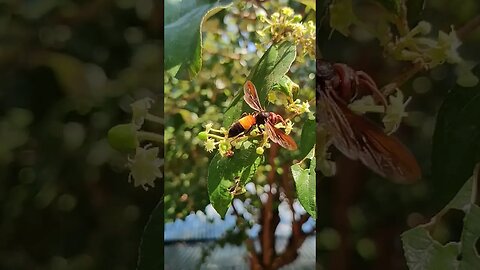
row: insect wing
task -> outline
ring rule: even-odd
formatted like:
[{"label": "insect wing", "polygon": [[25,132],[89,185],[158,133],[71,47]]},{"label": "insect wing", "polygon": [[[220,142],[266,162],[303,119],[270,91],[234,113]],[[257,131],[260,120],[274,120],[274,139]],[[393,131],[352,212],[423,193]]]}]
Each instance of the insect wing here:
[{"label": "insect wing", "polygon": [[379,127],[369,120],[361,116],[355,114],[344,104],[335,100],[334,94],[329,92],[327,88],[325,91],[320,91],[319,105],[319,119],[321,123],[325,123],[327,129],[332,135],[333,144],[345,155],[354,160],[358,159],[366,166],[378,174],[394,181],[406,183],[418,180],[421,176],[421,172],[415,158],[405,146],[395,137],[386,135]]},{"label": "insect wing", "polygon": [[293,139],[288,135],[279,129],[273,126],[270,122],[266,122],[265,125],[267,134],[270,140],[289,150],[295,150],[297,149],[297,145]]},{"label": "insect wing", "polygon": [[396,137],[390,136],[385,134],[382,129],[369,120],[354,113],[347,109],[345,115],[349,122],[357,137],[360,147],[358,157],[368,167],[377,173],[390,179],[396,182],[410,183],[421,178],[421,171],[417,162],[413,155]]},{"label": "insect wing", "polygon": [[250,81],[247,81],[244,85],[244,99],[247,104],[253,109],[257,111],[264,111],[260,103],[255,85]]},{"label": "insect wing", "polygon": [[332,136],[332,140],[335,146],[345,155],[351,159],[358,160],[358,153],[359,145],[356,139],[356,136],[342,110],[335,100],[333,90],[330,92],[331,88],[324,91],[319,91],[319,96],[318,113],[319,123],[323,124],[328,131]]}]

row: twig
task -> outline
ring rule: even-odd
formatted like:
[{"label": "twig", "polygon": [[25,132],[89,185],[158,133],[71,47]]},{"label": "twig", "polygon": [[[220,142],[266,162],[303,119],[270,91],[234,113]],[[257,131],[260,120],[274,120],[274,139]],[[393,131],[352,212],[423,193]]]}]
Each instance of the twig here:
[{"label": "twig", "polygon": [[469,35],[480,27],[480,15],[477,15],[477,16],[468,22],[460,28],[457,31],[457,37],[462,41],[464,41]]}]

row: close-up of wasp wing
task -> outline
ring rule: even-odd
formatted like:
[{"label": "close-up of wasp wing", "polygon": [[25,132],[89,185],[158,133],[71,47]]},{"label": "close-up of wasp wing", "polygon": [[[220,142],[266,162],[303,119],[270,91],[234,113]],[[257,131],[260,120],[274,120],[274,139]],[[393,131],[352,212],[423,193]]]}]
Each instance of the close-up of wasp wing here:
[{"label": "close-up of wasp wing", "polygon": [[358,160],[358,150],[359,146],[353,131],[348,121],[343,112],[339,107],[334,99],[329,95],[327,90],[323,91],[319,91],[318,118],[320,124],[324,125],[327,130],[331,134],[334,145],[345,155],[351,159]]},{"label": "close-up of wasp wing", "polygon": [[251,81],[247,81],[244,85],[244,99],[247,104],[253,109],[257,111],[262,111],[264,110],[261,105],[258,96],[257,91],[255,86]]},{"label": "close-up of wasp wing", "polygon": [[295,150],[297,149],[297,145],[295,141],[290,136],[286,134],[281,130],[277,128],[274,127],[271,123],[267,122],[266,121],[265,125],[268,136],[272,141],[289,150]]},{"label": "close-up of wasp wing", "polygon": [[396,182],[403,183],[408,183],[421,179],[421,170],[415,158],[412,154],[396,137],[385,134],[383,130],[368,119],[364,117],[355,114],[346,107],[341,109],[354,133],[359,146],[357,150],[358,152],[358,157],[362,162],[366,166],[374,171],[378,174]]},{"label": "close-up of wasp wing", "polygon": [[366,118],[355,114],[345,105],[337,101],[328,94],[335,95],[326,91],[319,91],[319,121],[324,124],[331,135],[333,144],[347,157],[354,160],[359,160],[366,166],[378,174],[396,182],[405,183],[411,182],[420,179],[421,172],[415,158],[405,146],[395,137],[386,135],[382,129]]}]

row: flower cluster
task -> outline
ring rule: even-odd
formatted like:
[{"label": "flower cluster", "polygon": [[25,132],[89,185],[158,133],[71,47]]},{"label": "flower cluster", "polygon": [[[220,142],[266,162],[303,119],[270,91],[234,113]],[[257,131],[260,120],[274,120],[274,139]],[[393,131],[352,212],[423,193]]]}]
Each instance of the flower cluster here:
[{"label": "flower cluster", "polygon": [[150,113],[149,111],[154,101],[152,98],[145,98],[131,103],[132,115],[132,119],[130,123],[116,125],[109,130],[108,135],[108,141],[113,148],[119,151],[129,153],[135,152],[132,157],[128,156],[128,160],[126,167],[130,169],[129,182],[133,181],[135,187],[141,186],[146,190],[150,187],[154,187],[154,181],[158,178],[164,177],[159,169],[163,164],[163,160],[158,157],[159,147],[151,147],[150,143],[142,147],[141,142],[148,142],[163,143],[163,136],[156,133],[141,130],[145,120],[159,124],[163,124],[163,119]]},{"label": "flower cluster", "polygon": [[376,104],[372,95],[365,96],[351,103],[348,107],[353,111],[360,114],[368,113],[381,113],[385,115],[382,119],[385,129],[385,133],[390,134],[396,131],[399,127],[401,123],[403,117],[406,117],[408,115],[405,111],[406,106],[407,106],[411,99],[411,97],[406,100],[404,100],[403,92],[396,88],[396,92],[388,97],[388,103],[385,108],[385,106]]},{"label": "flower cluster", "polygon": [[[271,147],[264,125],[256,126],[246,133],[242,133],[237,136],[231,137],[228,136],[228,130],[222,127],[219,129],[214,129],[212,122],[205,125],[205,130],[199,133],[197,137],[205,142],[204,145],[206,151],[211,152],[217,148],[222,157],[233,157],[235,149],[239,149],[242,147],[247,148],[251,147],[252,143],[257,144],[256,153],[261,156],[264,152],[264,149]],[[280,123],[276,124],[275,127],[284,129],[285,133],[289,134],[293,127],[293,123],[289,120],[285,120],[286,124]],[[251,143],[248,139],[253,139]]]},{"label": "flower cluster", "polygon": [[287,110],[294,113],[295,115],[299,115],[304,113],[308,113],[310,119],[314,119],[313,113],[310,109],[310,105],[308,101],[303,101],[299,99],[294,99],[294,93],[300,89],[299,85],[293,82],[289,77],[285,75],[279,82],[275,84],[273,88],[268,93],[267,98],[270,103],[283,105]]},{"label": "flower cluster", "polygon": [[308,54],[313,57],[315,56],[315,45],[316,31],[314,22],[308,21],[302,24],[302,16],[294,13],[293,9],[286,7],[281,9],[281,13],[275,12],[268,18],[263,15],[260,15],[259,19],[263,22],[267,23],[267,26],[263,29],[256,32],[263,37],[269,34],[272,41],[276,43],[282,40],[289,40],[300,46],[302,49],[302,55]]},{"label": "flower cluster", "polygon": [[393,57],[399,60],[408,61],[421,64],[424,69],[430,69],[446,62],[451,64],[455,64],[459,66],[460,73],[457,82],[463,86],[473,86],[478,82],[478,78],[470,71],[473,67],[465,63],[458,53],[458,48],[462,44],[452,26],[450,33],[439,31],[437,39],[427,37],[431,31],[431,26],[429,22],[421,21],[404,36],[387,44],[386,49]]}]

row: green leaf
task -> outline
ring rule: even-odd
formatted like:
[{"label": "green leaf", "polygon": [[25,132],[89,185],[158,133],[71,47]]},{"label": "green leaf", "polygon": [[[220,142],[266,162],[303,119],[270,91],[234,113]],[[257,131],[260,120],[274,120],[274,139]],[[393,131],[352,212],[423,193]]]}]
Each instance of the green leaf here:
[{"label": "green leaf", "polygon": [[387,10],[392,13],[396,15],[397,15],[400,13],[401,5],[401,0],[375,0],[378,2]]},{"label": "green leaf", "polygon": [[304,124],[302,130],[300,142],[300,157],[302,157],[306,156],[315,144],[316,142],[316,130],[317,126],[315,120],[307,120]]},{"label": "green leaf", "polygon": [[357,22],[358,19],[354,13],[353,7],[352,0],[336,0],[329,6],[330,16],[330,25],[331,27],[345,36],[349,36],[350,32],[350,27]]},{"label": "green leaf", "polygon": [[301,3],[310,8],[314,10],[316,10],[316,1],[314,0],[296,0],[296,1]]},{"label": "green leaf", "polygon": [[468,212],[465,217],[464,222],[464,227],[461,239],[462,245],[461,249],[462,259],[460,263],[460,269],[462,270],[477,269],[480,264],[480,258],[476,250],[476,242],[480,236],[480,207],[474,204],[473,204]]},{"label": "green leaf", "polygon": [[432,201],[438,202],[437,208],[445,204],[463,184],[470,176],[476,163],[480,161],[480,93],[479,89],[455,87],[447,96],[438,113],[433,139],[432,152],[432,178],[435,182],[433,193],[434,197]]},{"label": "green leaf", "polygon": [[153,211],[148,221],[144,231],[140,245],[138,261],[137,266],[137,270],[154,270],[163,269],[164,263],[163,243],[164,233],[163,210],[163,198],[157,205]]},{"label": "green leaf", "polygon": [[[210,201],[218,213],[223,217],[231,203],[233,196],[228,190],[235,184],[235,177],[240,177],[240,184],[244,185],[251,179],[264,156],[256,154],[256,146],[252,144],[247,149],[243,148],[236,150],[234,156],[231,158],[222,157],[217,153],[209,165],[208,182],[208,188]],[[252,81],[256,87],[260,101],[264,104],[267,97],[267,93],[288,71],[296,56],[296,48],[294,44],[290,42],[284,42],[280,44],[272,45],[265,53],[251,71],[247,79]],[[241,116],[243,112],[252,111],[243,100],[243,91],[239,91],[231,104],[225,114],[223,126],[228,127]]]},{"label": "green leaf", "polygon": [[314,218],[316,218],[316,178],[315,169],[316,163],[315,152],[315,148],[312,148],[311,150],[305,158],[306,159],[310,159],[310,163],[309,168],[303,169],[301,165],[302,161],[291,166],[292,174],[295,182],[299,200],[301,204],[308,213]]},{"label": "green leaf", "polygon": [[[441,270],[470,269],[476,269],[480,263],[480,258],[475,250],[475,245],[477,240],[480,236],[480,207],[475,204],[476,191],[478,175],[478,167],[474,174],[464,185],[452,200],[436,215],[432,219],[428,224],[418,226],[405,232],[401,236],[407,262],[409,269]],[[451,242],[443,245],[433,239],[429,233],[428,229],[436,223],[449,209],[457,209],[465,212],[464,225],[460,242]]]},{"label": "green leaf", "polygon": [[191,80],[200,70],[202,65],[201,52],[202,48],[201,39],[201,28],[204,21],[219,11],[227,7],[231,4],[232,0],[199,0],[195,1],[185,0],[166,0],[164,10],[164,21],[165,25],[164,30],[165,35],[164,54],[164,63],[166,71],[173,68],[176,70],[175,74],[178,79]]},{"label": "green leaf", "polygon": [[402,234],[401,239],[402,239],[405,255],[409,269],[436,270],[450,270],[457,269],[458,265],[458,261],[456,260],[459,250],[459,246],[455,243],[451,243],[444,246],[433,239],[425,228],[421,227],[416,227]]},{"label": "green leaf", "polygon": [[[296,48],[294,44],[290,42],[284,42],[280,44],[272,45],[264,54],[259,61],[254,67],[247,78],[249,80],[253,82],[256,87],[260,101],[264,104],[266,100],[268,91],[273,88],[273,86],[281,81],[283,76],[287,73],[296,56]],[[224,126],[227,127],[237,120],[243,112],[248,112],[253,110],[243,101],[243,89],[242,91],[238,91],[236,96],[225,113]]]},{"label": "green leaf", "polygon": [[217,153],[212,160],[208,169],[208,189],[210,202],[215,209],[220,215],[223,218],[234,197],[229,190],[235,183],[235,178],[240,178],[240,185],[243,186],[250,181],[259,165],[263,159],[263,155],[256,154],[255,150],[256,148],[254,144],[250,144],[248,148],[237,149],[232,157],[223,157]]}]

